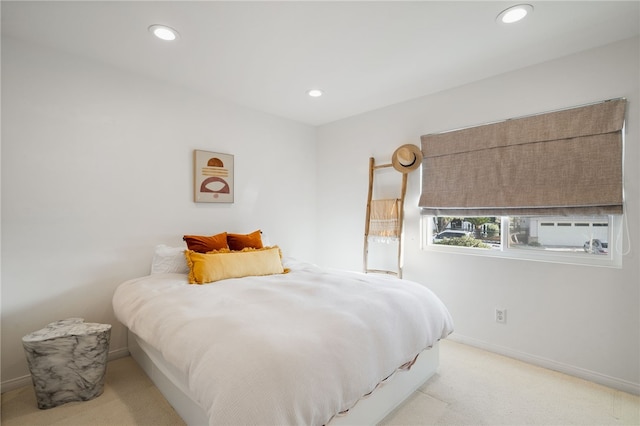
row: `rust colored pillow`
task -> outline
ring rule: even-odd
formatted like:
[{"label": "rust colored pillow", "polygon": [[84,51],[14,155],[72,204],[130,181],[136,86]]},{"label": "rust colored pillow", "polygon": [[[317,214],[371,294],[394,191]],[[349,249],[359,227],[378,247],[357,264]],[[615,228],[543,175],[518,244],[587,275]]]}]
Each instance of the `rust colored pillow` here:
[{"label": "rust colored pillow", "polygon": [[227,234],[227,239],[228,247],[233,251],[239,251],[245,248],[253,248],[258,249],[263,248],[260,229],[248,234]]},{"label": "rust colored pillow", "polygon": [[211,236],[184,235],[183,239],[187,245],[189,250],[201,253],[206,253],[212,251],[223,249],[228,249],[229,247],[227,243],[227,233],[224,232]]}]

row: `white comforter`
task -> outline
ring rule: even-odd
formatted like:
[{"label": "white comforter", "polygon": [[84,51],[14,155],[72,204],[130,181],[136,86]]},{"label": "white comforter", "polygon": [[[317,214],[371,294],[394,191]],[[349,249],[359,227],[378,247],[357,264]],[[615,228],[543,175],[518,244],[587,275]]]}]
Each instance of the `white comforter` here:
[{"label": "white comforter", "polygon": [[286,264],[292,271],[288,274],[225,280],[205,285],[189,285],[185,274],[157,274],[128,281],[118,287],[112,299],[116,317],[133,332],[160,351],[164,357],[186,376],[192,397],[207,411],[211,425],[326,425],[334,415],[352,407],[383,380],[422,351],[452,332],[451,316],[441,301],[423,285],[382,275],[323,270],[311,264],[288,260]]}]

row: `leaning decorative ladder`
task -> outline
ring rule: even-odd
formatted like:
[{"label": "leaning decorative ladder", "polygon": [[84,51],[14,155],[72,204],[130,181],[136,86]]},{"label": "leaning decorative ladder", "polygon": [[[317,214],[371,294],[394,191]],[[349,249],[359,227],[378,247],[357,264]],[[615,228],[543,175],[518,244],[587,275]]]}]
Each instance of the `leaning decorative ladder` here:
[{"label": "leaning decorative ladder", "polygon": [[[404,208],[404,202],[407,185],[407,174],[402,172],[402,180],[400,194],[400,198],[390,199],[373,199],[375,173],[382,169],[393,167],[392,163],[376,165],[373,156],[369,160],[369,183],[366,213],[364,240],[364,251],[363,256],[365,273],[384,273],[397,276],[398,278],[402,278],[402,232]],[[397,240],[397,266],[395,270],[377,269],[371,269],[369,266],[369,237],[371,236]]]}]

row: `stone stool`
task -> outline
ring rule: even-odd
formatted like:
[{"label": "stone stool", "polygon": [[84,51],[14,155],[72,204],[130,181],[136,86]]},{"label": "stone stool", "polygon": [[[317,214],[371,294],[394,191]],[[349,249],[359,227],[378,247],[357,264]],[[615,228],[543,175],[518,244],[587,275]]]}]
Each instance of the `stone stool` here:
[{"label": "stone stool", "polygon": [[86,401],[99,396],[103,391],[111,328],[110,324],[85,323],[83,318],[71,318],[50,323],[44,328],[24,336],[22,340],[35,390],[38,408],[43,409],[51,408],[72,401]]}]

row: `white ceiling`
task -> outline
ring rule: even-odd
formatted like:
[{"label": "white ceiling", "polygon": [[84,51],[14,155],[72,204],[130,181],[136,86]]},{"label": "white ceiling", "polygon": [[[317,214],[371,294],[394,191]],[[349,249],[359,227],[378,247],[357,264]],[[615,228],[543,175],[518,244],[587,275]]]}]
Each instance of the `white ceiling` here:
[{"label": "white ceiling", "polygon": [[[146,76],[187,87],[238,104],[313,125],[323,124],[590,48],[638,35],[640,27],[640,1],[533,1],[534,12],[522,22],[508,26],[496,24],[495,18],[501,10],[519,2],[454,1],[320,2],[167,1],[1,2],[2,35],[44,44]],[[161,42],[146,31],[150,24],[164,24],[179,30],[181,37],[176,43]],[[321,98],[309,98],[305,92],[311,88],[322,88],[326,94]]]}]

